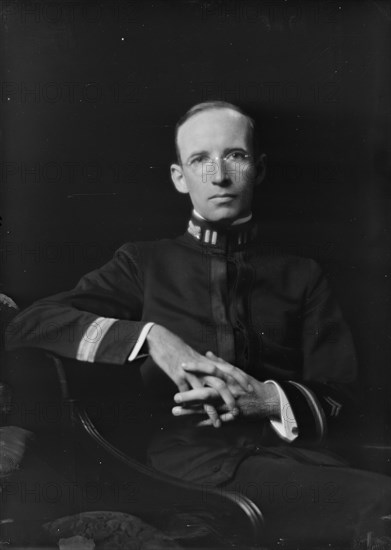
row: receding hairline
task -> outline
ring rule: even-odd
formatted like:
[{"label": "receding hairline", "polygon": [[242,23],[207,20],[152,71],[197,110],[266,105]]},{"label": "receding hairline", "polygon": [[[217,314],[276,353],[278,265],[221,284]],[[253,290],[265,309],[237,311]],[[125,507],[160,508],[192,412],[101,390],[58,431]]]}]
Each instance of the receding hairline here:
[{"label": "receding hairline", "polygon": [[175,148],[178,162],[181,163],[181,160],[178,142],[178,134],[181,127],[190,119],[202,113],[214,110],[229,110],[240,115],[245,118],[252,134],[252,139],[254,151],[257,149],[257,143],[255,123],[254,119],[252,118],[238,106],[224,101],[210,101],[197,104],[192,107],[180,118],[175,127]]}]

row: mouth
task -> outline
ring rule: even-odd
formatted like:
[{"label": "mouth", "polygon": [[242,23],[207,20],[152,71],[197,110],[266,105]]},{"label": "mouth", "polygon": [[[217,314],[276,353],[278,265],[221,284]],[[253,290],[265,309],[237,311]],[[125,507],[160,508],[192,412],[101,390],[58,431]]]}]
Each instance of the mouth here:
[{"label": "mouth", "polygon": [[217,194],[210,197],[210,200],[231,200],[237,197],[236,196],[235,194],[231,194],[225,193],[223,194]]}]

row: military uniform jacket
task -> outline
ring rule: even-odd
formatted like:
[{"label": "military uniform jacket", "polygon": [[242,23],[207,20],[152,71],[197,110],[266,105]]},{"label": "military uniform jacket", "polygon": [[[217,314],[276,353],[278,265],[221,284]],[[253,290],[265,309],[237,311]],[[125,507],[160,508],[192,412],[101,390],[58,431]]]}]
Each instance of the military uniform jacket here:
[{"label": "military uniform jacket", "polygon": [[[175,386],[147,355],[141,368],[146,386],[151,388],[155,400],[161,404],[157,435],[151,439],[149,458],[152,465],[167,473],[198,482],[220,483],[232,476],[238,463],[251,453],[302,453],[305,460],[328,463],[328,459],[307,448],[309,444],[319,444],[342,416],[349,402],[351,384],[355,378],[356,360],[351,336],[319,266],[311,259],[262,253],[254,241],[255,226],[251,221],[222,231],[212,224],[193,217],[185,234],[177,238],[148,242],[127,243],[117,250],[112,260],[83,277],[74,289],[36,302],[17,316],[7,329],[7,348],[36,347],[82,361],[106,363],[115,376],[115,365],[127,363],[149,322],[163,325],[203,355],[209,350],[262,381],[273,380],[283,389],[297,423],[299,435],[292,445],[277,436],[267,419],[249,422],[244,419],[225,424],[222,428],[196,428],[192,417],[176,418],[171,415]],[[139,368],[137,363],[128,362],[130,368]]]}]

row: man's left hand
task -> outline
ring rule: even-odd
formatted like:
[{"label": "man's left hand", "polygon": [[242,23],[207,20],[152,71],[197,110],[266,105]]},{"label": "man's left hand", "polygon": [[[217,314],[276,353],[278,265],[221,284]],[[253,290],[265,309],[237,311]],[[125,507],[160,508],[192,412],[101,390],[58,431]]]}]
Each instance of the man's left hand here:
[{"label": "man's left hand", "polygon": [[[277,390],[274,385],[262,382],[247,374],[254,391],[247,393],[236,383],[232,377],[232,373],[237,371],[244,372],[216,356],[211,352],[207,352],[206,356],[218,363],[218,369],[214,370],[213,375],[225,380],[229,388],[236,399],[236,404],[239,411],[239,416],[249,419],[266,418],[278,418],[280,414],[279,398]],[[176,416],[204,414],[203,405],[207,403],[212,404],[216,407],[220,415],[220,419],[224,422],[229,422],[237,418],[238,415],[227,411],[227,406],[222,402],[218,393],[210,388],[199,388],[177,393],[173,398],[177,404],[171,411]],[[204,426],[211,425],[211,420],[207,419],[199,421],[198,426]],[[196,365],[188,365],[185,369],[191,372],[196,372]]]}]

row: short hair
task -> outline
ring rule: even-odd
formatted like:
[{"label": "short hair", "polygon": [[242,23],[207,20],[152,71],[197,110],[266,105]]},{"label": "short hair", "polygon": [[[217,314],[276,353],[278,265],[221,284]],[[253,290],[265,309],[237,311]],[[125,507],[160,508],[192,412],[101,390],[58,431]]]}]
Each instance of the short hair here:
[{"label": "short hair", "polygon": [[252,142],[254,154],[256,154],[259,150],[259,142],[256,124],[254,119],[248,115],[245,111],[236,105],[222,100],[213,100],[205,102],[199,103],[190,108],[178,121],[175,127],[175,147],[178,163],[181,164],[181,158],[178,143],[178,133],[181,126],[192,117],[202,112],[215,109],[230,109],[244,116],[248,122],[252,132]]}]

